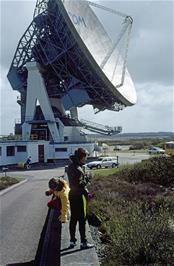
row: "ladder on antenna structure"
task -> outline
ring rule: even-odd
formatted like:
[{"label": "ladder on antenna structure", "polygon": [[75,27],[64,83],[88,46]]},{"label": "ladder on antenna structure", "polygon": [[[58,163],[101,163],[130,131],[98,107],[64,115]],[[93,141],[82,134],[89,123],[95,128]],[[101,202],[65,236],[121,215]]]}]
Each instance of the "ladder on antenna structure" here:
[{"label": "ladder on antenna structure", "polygon": [[101,124],[85,120],[81,119],[83,120],[80,120],[81,123],[84,128],[97,133],[108,135],[114,135],[122,132],[122,128],[121,126],[115,127],[106,126],[105,124],[105,126]]}]

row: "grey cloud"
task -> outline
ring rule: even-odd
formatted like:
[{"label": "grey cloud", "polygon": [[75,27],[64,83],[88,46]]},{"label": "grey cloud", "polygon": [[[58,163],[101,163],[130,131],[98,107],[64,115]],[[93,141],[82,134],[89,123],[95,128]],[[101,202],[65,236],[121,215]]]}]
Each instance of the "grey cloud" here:
[{"label": "grey cloud", "polygon": [[125,12],[133,17],[134,20],[128,58],[128,66],[131,73],[136,83],[137,82],[154,82],[159,84],[168,85],[173,85],[173,22],[173,15],[172,11],[173,3],[172,1],[125,1],[122,2],[112,1],[108,3],[110,3],[111,7]]},{"label": "grey cloud", "polygon": [[4,67],[9,68],[11,63],[19,41],[22,36],[29,25],[31,23],[35,5],[35,0],[34,2],[28,1],[2,1],[1,4],[1,65]]},{"label": "grey cloud", "polygon": [[128,107],[122,111],[118,112],[106,111],[100,113],[95,116],[91,107],[85,107],[80,110],[80,116],[87,120],[89,120],[106,125],[115,126],[121,125],[124,132],[137,132],[137,127],[139,132],[158,131],[174,131],[174,115],[172,107],[173,101],[173,87],[169,86],[164,88],[163,86],[155,85],[150,83],[146,84],[138,84],[137,87],[138,101],[136,105],[131,107]]}]

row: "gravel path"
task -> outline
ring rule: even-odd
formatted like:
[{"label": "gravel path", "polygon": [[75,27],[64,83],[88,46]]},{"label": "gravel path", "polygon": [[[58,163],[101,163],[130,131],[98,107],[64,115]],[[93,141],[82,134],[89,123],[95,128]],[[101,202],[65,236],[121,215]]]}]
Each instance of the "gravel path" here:
[{"label": "gravel path", "polygon": [[98,228],[91,225],[90,226],[90,230],[92,238],[95,244],[96,253],[97,253],[99,259],[100,265],[101,263],[105,258],[106,256],[106,246],[103,242],[102,244],[101,238],[102,234],[98,229]]}]

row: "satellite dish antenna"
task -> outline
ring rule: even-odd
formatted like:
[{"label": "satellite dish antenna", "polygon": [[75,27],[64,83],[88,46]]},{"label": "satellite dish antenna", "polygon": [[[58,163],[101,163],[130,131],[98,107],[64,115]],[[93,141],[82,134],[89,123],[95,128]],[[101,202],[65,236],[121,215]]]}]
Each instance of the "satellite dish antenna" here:
[{"label": "satellite dish antenna", "polygon": [[[105,84],[104,89],[112,95],[114,96],[115,102],[115,106],[106,106],[106,109],[116,110],[123,109],[123,106],[130,106],[136,103],[136,94],[133,82],[128,71],[126,67],[128,50],[129,39],[133,21],[131,17],[125,14],[108,8],[97,4],[96,3],[77,0],[74,6],[73,1],[65,0],[63,2],[65,10],[71,20],[72,24],[68,23],[69,21],[66,15],[65,16],[67,23],[75,37],[78,41],[79,46],[84,53],[90,64],[93,69],[96,73]],[[91,6],[99,8],[114,14],[123,18],[123,26],[119,34],[115,43],[113,43],[103,26],[91,8]],[[121,39],[126,37],[126,42],[124,55],[123,59],[119,54],[117,49]]]},{"label": "satellite dish antenna", "polygon": [[[74,140],[72,134],[76,135],[82,125],[78,120],[77,108],[89,104],[93,106],[95,113],[106,109],[116,111],[122,110],[125,106],[130,106],[136,103],[136,92],[130,75],[126,67],[128,46],[132,24],[132,18],[124,14],[91,2],[80,0],[76,0],[74,5],[74,0],[38,0],[35,9],[33,19],[31,23],[20,40],[17,48],[8,74],[8,78],[14,90],[18,90],[21,95],[21,99],[17,101],[21,106],[21,121],[23,137],[30,136],[35,124],[35,129],[41,123],[46,122],[48,126],[50,135],[54,142],[65,140],[65,132],[68,127],[76,127],[76,133],[71,134],[68,140]],[[101,9],[119,16],[123,18],[123,26],[115,43],[111,39],[103,26],[92,9],[92,7]],[[123,37],[126,41],[125,50],[122,57],[118,52],[117,47]],[[70,117],[66,117],[66,111],[70,111]],[[110,132],[114,132],[114,128],[109,128]],[[36,101],[41,105],[36,107]],[[85,128],[88,126],[85,121]]]}]

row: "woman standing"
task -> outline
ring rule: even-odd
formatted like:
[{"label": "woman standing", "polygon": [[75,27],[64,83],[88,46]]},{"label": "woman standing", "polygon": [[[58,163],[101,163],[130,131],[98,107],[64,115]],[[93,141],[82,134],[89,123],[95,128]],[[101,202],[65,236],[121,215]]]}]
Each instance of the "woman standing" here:
[{"label": "woman standing", "polygon": [[69,165],[67,170],[67,174],[68,176],[70,189],[69,196],[71,214],[69,231],[70,229],[70,248],[74,248],[76,246],[76,242],[77,240],[75,236],[76,232],[76,227],[78,221],[79,223],[79,229],[81,241],[80,247],[81,249],[85,249],[94,247],[94,245],[89,243],[86,238],[86,194],[87,194],[85,178],[85,172],[83,168],[83,165],[85,165],[87,158],[87,151],[82,148],[78,148],[75,152],[74,155],[70,156],[71,163]]}]

